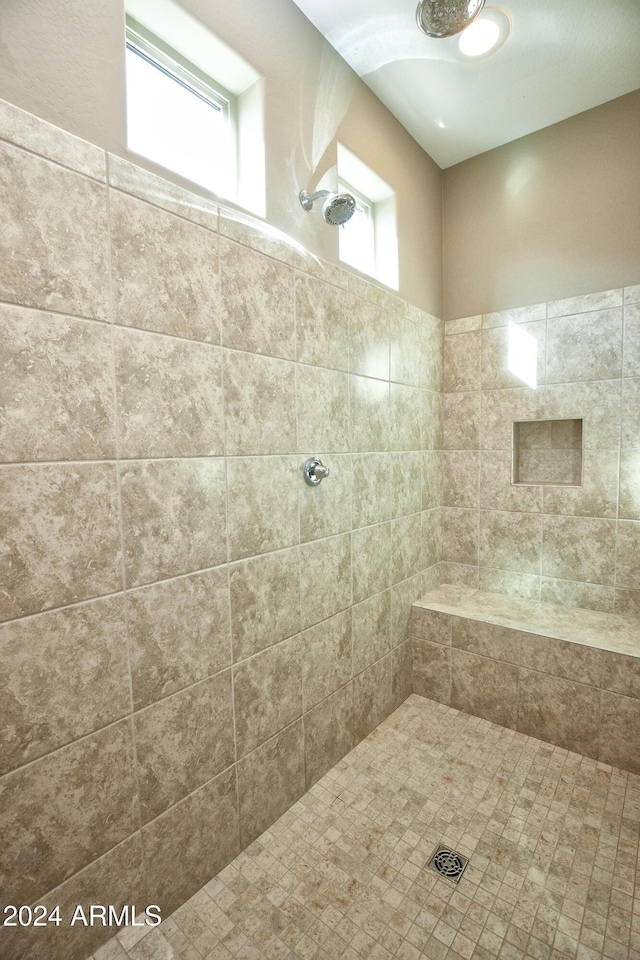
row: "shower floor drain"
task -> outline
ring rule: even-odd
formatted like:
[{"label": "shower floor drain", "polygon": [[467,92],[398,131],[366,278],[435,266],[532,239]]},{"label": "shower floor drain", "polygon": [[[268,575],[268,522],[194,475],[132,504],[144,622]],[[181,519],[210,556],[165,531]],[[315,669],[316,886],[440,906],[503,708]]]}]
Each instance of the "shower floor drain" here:
[{"label": "shower floor drain", "polygon": [[464,872],[469,860],[461,854],[443,845],[438,845],[431,857],[428,863],[428,867],[435,872],[457,884]]}]

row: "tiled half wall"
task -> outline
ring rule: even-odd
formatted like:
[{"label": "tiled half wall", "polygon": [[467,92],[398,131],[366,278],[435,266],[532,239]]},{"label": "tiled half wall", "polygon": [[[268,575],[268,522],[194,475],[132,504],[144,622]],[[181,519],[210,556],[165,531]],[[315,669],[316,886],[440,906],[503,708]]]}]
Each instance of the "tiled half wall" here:
[{"label": "tiled half wall", "polygon": [[[371,283],[318,259],[236,215],[4,104],[0,104],[0,729],[1,904],[159,903],[166,915],[206,882],[408,696],[412,679],[405,631],[411,604],[438,580],[442,523],[440,486],[442,323]],[[102,936],[100,928],[56,934],[51,956],[82,960]],[[49,957],[48,948],[29,934],[13,944],[6,936],[3,957]],[[303,483],[302,463],[316,453],[331,467],[331,476],[316,490]]]},{"label": "tiled half wall", "polygon": [[[444,371],[444,498],[443,580],[520,597],[640,616],[640,285],[452,321],[446,323]],[[514,421],[582,421],[582,485],[540,483],[512,484],[512,438]],[[516,372],[519,362],[528,369],[535,350],[535,386],[526,386]]]}]

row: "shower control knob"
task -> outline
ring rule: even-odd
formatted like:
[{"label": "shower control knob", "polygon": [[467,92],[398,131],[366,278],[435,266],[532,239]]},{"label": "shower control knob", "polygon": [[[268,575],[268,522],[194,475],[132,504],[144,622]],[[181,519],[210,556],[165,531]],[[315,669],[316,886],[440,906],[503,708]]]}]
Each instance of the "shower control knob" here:
[{"label": "shower control knob", "polygon": [[329,467],[323,465],[318,457],[312,457],[305,462],[304,469],[304,476],[305,480],[308,484],[313,486],[317,485],[325,478],[329,476],[330,472]]}]

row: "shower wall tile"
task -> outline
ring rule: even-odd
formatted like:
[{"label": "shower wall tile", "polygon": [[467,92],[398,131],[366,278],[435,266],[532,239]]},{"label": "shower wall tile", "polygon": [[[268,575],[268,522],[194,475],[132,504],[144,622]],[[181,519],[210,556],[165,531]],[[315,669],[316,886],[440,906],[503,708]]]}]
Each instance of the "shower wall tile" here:
[{"label": "shower wall tile", "polygon": [[590,583],[579,582],[543,577],[540,581],[540,599],[544,602],[549,602],[574,607],[610,612],[614,612],[615,606],[615,591],[613,587]]},{"label": "shower wall tile", "polygon": [[232,351],[225,351],[223,359],[225,440],[226,456],[245,456],[296,453],[296,421],[295,364],[267,357]]},{"label": "shower wall tile", "polygon": [[302,627],[307,627],[326,619],[347,608],[355,601],[352,597],[351,572],[352,564],[352,546],[350,534],[344,534],[321,541],[302,545],[300,549],[300,578]]},{"label": "shower wall tile", "polygon": [[221,456],[224,452],[221,367],[219,347],[147,333],[118,329],[115,333],[115,355],[119,428],[119,451],[122,458],[131,459],[173,457]]},{"label": "shower wall tile", "polygon": [[624,309],[624,345],[623,376],[627,377],[634,376],[640,376],[640,303],[627,304]]},{"label": "shower wall tile", "polygon": [[187,797],[141,830],[146,867],[149,902],[159,904],[163,916],[167,916],[231,861],[240,851],[238,824],[238,806],[235,771],[231,770],[223,773]]},{"label": "shower wall tile", "polygon": [[626,519],[640,520],[640,447],[623,451],[620,463],[619,517]]},{"label": "shower wall tile", "polygon": [[124,720],[24,767],[0,779],[0,816],[6,830],[0,856],[0,886],[7,903],[30,904],[132,834],[137,827],[131,722]]},{"label": "shower wall tile", "polygon": [[235,560],[292,546],[299,542],[299,526],[297,500],[300,477],[298,458],[290,457],[254,457],[227,460],[227,494],[230,559]]},{"label": "shower wall tile", "polygon": [[445,394],[443,400],[443,445],[445,449],[462,450],[476,450],[480,448],[481,392],[470,392],[461,394]]},{"label": "shower wall tile", "polygon": [[536,484],[512,484],[512,450],[491,450],[481,454],[479,500],[481,508],[502,511],[518,511],[524,513],[542,513],[544,486]]},{"label": "shower wall tile", "polygon": [[561,514],[590,517],[615,518],[618,507],[618,485],[619,455],[618,450],[584,451],[582,459],[582,485],[577,487],[544,486],[544,512],[548,514]]},{"label": "shower wall tile", "polygon": [[482,323],[483,328],[488,328],[507,325],[511,322],[517,324],[527,323],[539,320],[544,320],[547,316],[547,304],[544,303],[527,306],[511,308],[506,310],[485,314],[483,314]]},{"label": "shower wall tile", "polygon": [[640,700],[602,691],[601,710],[601,720],[599,734],[599,758],[603,763],[616,764],[636,774],[640,774],[640,761],[638,755],[637,746],[640,736]]},{"label": "shower wall tile", "polygon": [[619,306],[623,303],[623,291],[618,289],[552,301],[547,304],[549,318],[561,317]]},{"label": "shower wall tile", "polygon": [[480,471],[480,451],[463,450],[457,451],[446,450],[443,457],[444,485],[444,505],[452,507],[463,507],[472,508],[478,506]]},{"label": "shower wall tile", "polygon": [[228,578],[226,567],[219,568],[133,590],[127,595],[133,701],[135,709],[139,709],[200,681],[231,665],[231,655]]},{"label": "shower wall tile", "polygon": [[7,462],[95,459],[115,458],[115,411],[113,391],[111,333],[105,326],[61,316],[52,319],[44,313],[2,304],[0,311],[0,458]]},{"label": "shower wall tile", "polygon": [[[301,627],[300,608],[300,557],[298,547],[231,564],[229,574],[232,630],[234,659],[238,661],[249,657],[263,649],[298,633]],[[273,602],[274,597],[278,597],[278,603]]]},{"label": "shower wall tile", "polygon": [[110,200],[113,319],[119,324],[216,344],[220,342],[220,325],[218,303],[218,235],[166,211],[116,191],[111,191]]},{"label": "shower wall tile", "polygon": [[[497,569],[489,566],[480,566],[478,570],[477,585],[480,590],[495,593],[507,594],[512,597],[527,600],[538,601],[540,596],[540,579],[538,575],[522,573],[512,570]],[[468,583],[473,586],[473,581],[470,577]]]},{"label": "shower wall tile", "polygon": [[104,320],[109,318],[109,278],[107,192],[105,186],[4,142],[0,142],[0,193],[4,214],[4,224],[0,244],[0,301]]},{"label": "shower wall tile", "polygon": [[383,381],[357,376],[350,376],[351,449],[353,453],[382,451],[389,450],[389,422],[390,418],[389,399],[389,384]]},{"label": "shower wall tile", "polygon": [[291,360],[295,359],[295,332],[292,322],[294,298],[294,276],[292,268],[236,243],[221,238],[220,243],[220,257],[222,332],[222,342],[224,346]]},{"label": "shower wall tile", "polygon": [[364,300],[358,298],[353,303],[353,312],[350,318],[350,347],[349,360],[351,373],[384,380],[390,379],[390,318],[387,312]]},{"label": "shower wall tile", "polygon": [[341,687],[330,696],[314,707],[305,716],[305,728],[304,732],[305,752],[306,788],[307,790],[347,754],[357,743],[352,729],[353,701],[353,683]]},{"label": "shower wall tile", "polygon": [[622,368],[622,307],[560,318],[548,322],[548,337],[547,382],[560,383],[614,379],[621,376]]},{"label": "shower wall tile", "polygon": [[621,442],[623,453],[627,448],[640,448],[640,377],[630,379],[623,379],[622,384],[622,401]]},{"label": "shower wall tile", "polygon": [[452,648],[450,652],[451,658],[451,705],[456,708],[491,721],[509,729],[516,729],[518,714],[518,667],[512,664],[477,656],[460,649]]},{"label": "shower wall tile", "polygon": [[241,847],[245,847],[255,839],[283,813],[296,802],[306,789],[304,764],[305,752],[302,720],[298,720],[247,756],[239,761],[237,767],[240,813]]},{"label": "shower wall tile", "polygon": [[298,452],[306,457],[312,455],[319,450],[335,452],[347,452],[350,448],[349,378],[347,374],[336,371],[308,366],[298,365],[296,375],[296,406],[298,430]]},{"label": "shower wall tile", "polygon": [[479,516],[479,560],[481,565],[530,574],[539,575],[542,546],[542,518],[538,515],[513,512],[489,511],[481,510]]},{"label": "shower wall tile", "polygon": [[640,522],[629,520],[620,520],[617,527],[617,542],[616,587],[638,590],[638,571],[640,567]]},{"label": "shower wall tile", "polygon": [[[522,386],[522,380],[509,368],[509,357],[512,341],[511,326],[497,326],[484,329],[482,333],[482,390],[499,389]],[[532,352],[536,352],[536,384],[544,384],[546,379],[546,347],[547,327],[546,320],[517,325],[519,332],[527,351],[527,360]]]},{"label": "shower wall tile", "polygon": [[588,757],[598,757],[600,691],[593,687],[521,668],[520,679],[517,730],[522,733],[555,743],[564,748]]},{"label": "shower wall tile", "polygon": [[302,683],[304,710],[308,710],[349,682],[353,675],[352,660],[352,619],[351,610],[346,610],[306,631],[301,635],[300,652],[302,667]]},{"label": "shower wall tile", "polygon": [[298,636],[282,642],[237,665],[234,669],[234,693],[237,749],[239,758],[245,755],[302,715],[303,710],[302,687],[302,638]]},{"label": "shower wall tile", "polygon": [[624,289],[624,303],[626,304],[640,302],[640,283],[639,285],[629,286]]},{"label": "shower wall tile", "polygon": [[140,797],[141,817],[143,824],[154,819],[175,803],[231,765],[235,760],[231,674],[230,669],[145,708],[134,716],[134,727]]},{"label": "shower wall tile", "polygon": [[444,351],[444,373],[443,388],[446,393],[480,390],[481,384],[482,350],[482,336],[480,331],[469,332],[445,338]]},{"label": "shower wall tile", "polygon": [[413,650],[412,670],[413,678],[413,692],[441,703],[450,703],[451,697],[451,650],[443,645],[415,638],[412,642]]},{"label": "shower wall tile", "polygon": [[[0,274],[0,396],[0,583],[1,719],[9,732],[0,751],[0,804],[13,837],[0,856],[0,886],[10,899],[82,903],[86,890],[99,904],[102,881],[112,902],[159,902],[166,912],[179,905],[262,831],[411,692],[411,649],[405,638],[412,602],[439,581],[442,545],[442,395],[444,325],[401,299],[335,265],[306,256],[238,211],[230,211],[115,156],[102,152],[0,103],[0,142],[3,158],[0,188],[10,195],[8,249],[17,253]],[[303,484],[302,464],[313,453],[330,466],[332,475],[316,489]],[[61,935],[50,950],[78,960],[76,945]],[[109,932],[91,928],[90,950]]]},{"label": "shower wall tile", "polygon": [[620,434],[621,416],[621,380],[609,380],[605,382],[576,383],[557,385],[551,384],[546,387],[542,394],[540,410],[541,418],[552,419],[583,418],[583,450],[608,450],[617,447]]},{"label": "shower wall tile", "polygon": [[340,370],[348,371],[350,338],[349,333],[349,318],[355,311],[356,298],[329,284],[305,275],[297,275],[295,281],[296,353],[296,359],[303,363]]},{"label": "shower wall tile", "polygon": [[227,560],[225,506],[224,461],[220,459],[168,460],[124,463],[121,468],[121,484],[126,578],[130,587],[219,565]]},{"label": "shower wall tile", "polygon": [[615,573],[615,557],[616,523],[610,520],[576,517],[546,516],[544,520],[544,542],[542,572],[544,576],[562,579],[584,581],[598,584],[613,585]]},{"label": "shower wall tile", "polygon": [[352,611],[353,665],[353,674],[360,673],[372,664],[387,654],[391,648],[391,591],[387,590],[353,606]]},{"label": "shower wall tile", "polygon": [[0,775],[31,761],[113,722],[129,713],[127,654],[124,603],[121,596],[94,601],[0,625],[0,728],[4,731],[0,746]]},{"label": "shower wall tile", "polygon": [[10,619],[113,592],[122,588],[118,521],[116,467],[110,464],[42,465],[7,466],[0,468],[0,528],[3,532],[0,544],[0,582],[4,585],[0,596],[0,620]]},{"label": "shower wall tile", "polygon": [[444,530],[443,535],[443,559],[448,562],[467,564],[478,564],[479,528],[479,519],[478,512],[472,509],[454,508],[444,508],[443,513]]}]

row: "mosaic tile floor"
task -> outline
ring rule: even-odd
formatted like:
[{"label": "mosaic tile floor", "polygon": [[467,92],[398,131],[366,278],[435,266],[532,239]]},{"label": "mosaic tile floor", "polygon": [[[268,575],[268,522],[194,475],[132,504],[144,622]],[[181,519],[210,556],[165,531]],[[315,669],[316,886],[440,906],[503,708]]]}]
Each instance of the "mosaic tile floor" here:
[{"label": "mosaic tile floor", "polygon": [[[561,958],[627,960],[640,959],[640,868],[637,861],[640,824],[640,778],[414,695],[218,876],[154,930],[133,943],[140,930],[127,930],[94,954],[95,960],[384,960],[488,960],[492,958],[544,960]],[[426,869],[427,861],[440,841],[471,858],[458,886]]]}]

